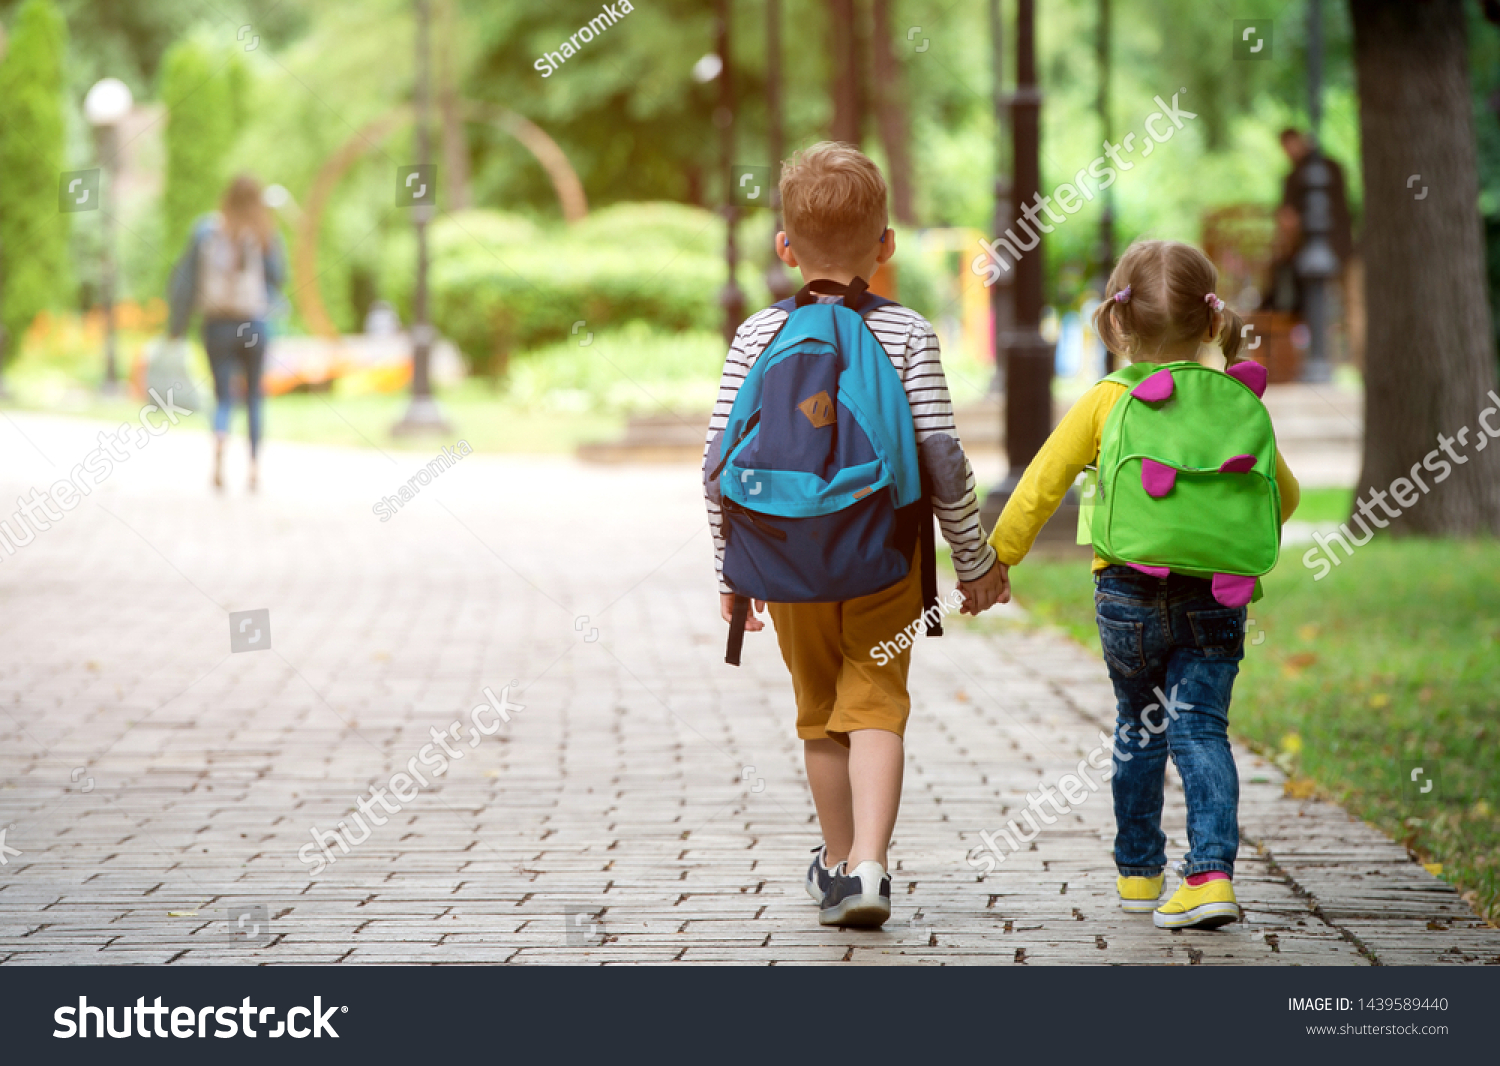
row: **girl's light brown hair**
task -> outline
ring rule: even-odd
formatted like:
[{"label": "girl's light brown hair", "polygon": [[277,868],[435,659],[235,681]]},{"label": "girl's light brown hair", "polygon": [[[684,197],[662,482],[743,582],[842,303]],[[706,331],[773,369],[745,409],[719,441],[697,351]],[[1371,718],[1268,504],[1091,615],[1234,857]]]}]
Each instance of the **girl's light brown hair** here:
[{"label": "girl's light brown hair", "polygon": [[220,212],[223,217],[226,234],[237,242],[245,235],[253,237],[264,251],[269,249],[273,231],[273,225],[270,213],[264,203],[262,187],[256,179],[248,175],[239,175],[231,181],[221,200]]},{"label": "girl's light brown hair", "polygon": [[[1104,300],[1094,313],[1095,330],[1109,351],[1133,360],[1154,361],[1164,347],[1199,337],[1213,326],[1214,308],[1207,298],[1217,290],[1218,270],[1201,250],[1180,242],[1151,240],[1134,242],[1117,263],[1109,279]],[[1223,319],[1215,336],[1230,366],[1239,361],[1243,324],[1242,317],[1226,305],[1220,313]],[[1127,287],[1130,291],[1125,300],[1115,299]]]}]

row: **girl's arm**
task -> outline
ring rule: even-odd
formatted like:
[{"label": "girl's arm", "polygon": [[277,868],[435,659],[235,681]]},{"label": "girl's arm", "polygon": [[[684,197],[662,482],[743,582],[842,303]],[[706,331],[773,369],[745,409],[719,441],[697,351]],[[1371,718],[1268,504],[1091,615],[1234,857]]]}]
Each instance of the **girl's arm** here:
[{"label": "girl's arm", "polygon": [[1097,460],[1101,432],[1108,413],[1125,390],[1125,385],[1111,382],[1100,382],[1094,386],[1071,408],[1027,467],[989,539],[1001,562],[1009,566],[1019,563],[1031,548],[1036,537],[1055,511],[1083,468]]},{"label": "girl's arm", "polygon": [[1300,503],[1300,485],[1290,470],[1278,448],[1276,458],[1275,477],[1281,500],[1283,524],[1290,519]]}]

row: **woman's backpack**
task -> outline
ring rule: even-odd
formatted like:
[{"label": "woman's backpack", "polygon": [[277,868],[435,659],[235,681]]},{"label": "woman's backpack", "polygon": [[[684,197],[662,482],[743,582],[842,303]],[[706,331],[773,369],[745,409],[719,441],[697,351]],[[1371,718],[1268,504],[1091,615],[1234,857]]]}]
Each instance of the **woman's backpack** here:
[{"label": "woman's backpack", "polygon": [[197,288],[199,307],[205,317],[241,321],[264,320],[269,312],[269,292],[266,280],[264,253],[259,242],[249,234],[242,234],[236,239],[225,232],[222,219],[216,217],[203,231],[198,251],[198,281]]}]

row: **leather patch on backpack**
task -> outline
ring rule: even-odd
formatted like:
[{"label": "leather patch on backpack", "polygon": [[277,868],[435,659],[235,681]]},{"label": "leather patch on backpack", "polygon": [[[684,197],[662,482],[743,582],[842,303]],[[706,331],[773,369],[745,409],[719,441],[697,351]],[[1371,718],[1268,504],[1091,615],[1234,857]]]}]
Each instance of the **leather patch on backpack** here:
[{"label": "leather patch on backpack", "polygon": [[833,402],[826,391],[821,391],[798,404],[798,408],[815,428],[822,428],[835,424],[837,419]]}]

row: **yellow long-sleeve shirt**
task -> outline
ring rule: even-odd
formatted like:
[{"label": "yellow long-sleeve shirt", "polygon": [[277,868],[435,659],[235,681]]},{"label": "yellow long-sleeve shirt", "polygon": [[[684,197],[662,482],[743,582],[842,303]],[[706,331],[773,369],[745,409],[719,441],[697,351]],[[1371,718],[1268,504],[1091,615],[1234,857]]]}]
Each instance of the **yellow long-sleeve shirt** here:
[{"label": "yellow long-sleeve shirt", "polygon": [[[1093,386],[1070,409],[1029,464],[988,540],[1002,563],[1015,566],[1029,552],[1037,535],[1055,511],[1083,468],[1098,461],[1102,432],[1108,415],[1128,387],[1116,382],[1102,381]],[[1281,498],[1283,523],[1290,518],[1300,502],[1300,486],[1277,450],[1275,476]],[[1096,571],[1111,564],[1096,555],[1092,567]]]}]

